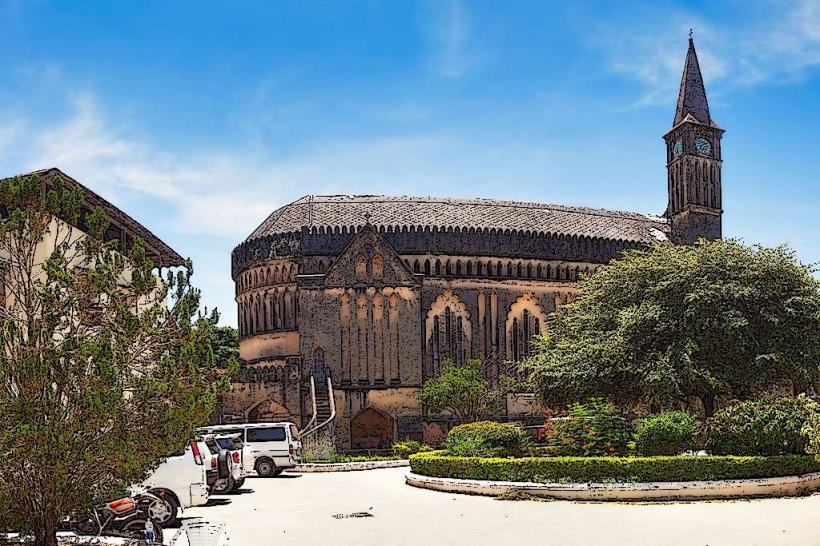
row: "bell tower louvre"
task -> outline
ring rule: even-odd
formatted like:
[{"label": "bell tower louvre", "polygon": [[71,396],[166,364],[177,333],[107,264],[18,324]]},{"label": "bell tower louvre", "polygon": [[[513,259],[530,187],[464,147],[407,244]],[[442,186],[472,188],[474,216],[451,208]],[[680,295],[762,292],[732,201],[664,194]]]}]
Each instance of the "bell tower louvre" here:
[{"label": "bell tower louvre", "polygon": [[671,220],[671,241],[681,244],[692,244],[700,238],[712,240],[722,237],[722,188],[721,171],[722,163],[721,140],[724,130],[711,118],[706,93],[691,32],[672,129],[664,137],[667,150],[668,190],[668,204],[665,216]]}]

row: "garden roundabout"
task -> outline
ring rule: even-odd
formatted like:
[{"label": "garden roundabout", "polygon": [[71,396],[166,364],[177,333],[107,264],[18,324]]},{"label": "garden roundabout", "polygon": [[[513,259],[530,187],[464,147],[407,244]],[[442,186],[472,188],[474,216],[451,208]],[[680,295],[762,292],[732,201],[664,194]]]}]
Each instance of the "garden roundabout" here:
[{"label": "garden roundabout", "polygon": [[624,457],[532,457],[515,459],[455,457],[435,452],[411,456],[411,471],[406,478],[406,483],[412,486],[451,493],[460,493],[498,497],[514,492],[536,497],[588,501],[658,501],[772,497],[801,495],[820,490],[820,462],[809,456],[740,457],[722,456]]},{"label": "garden roundabout", "polygon": [[692,415],[679,411],[662,412],[631,421],[610,404],[598,399],[572,405],[567,415],[547,420],[539,435],[540,443],[534,443],[528,433],[518,425],[484,421],[455,426],[448,434],[440,450],[416,453],[410,456],[411,471],[406,478],[407,485],[445,492],[501,497],[514,493],[526,496],[588,501],[639,501],[694,500],[796,496],[820,491],[820,460],[816,455],[817,426],[820,421],[817,404],[803,395],[796,398],[770,398],[730,404],[702,423]]}]

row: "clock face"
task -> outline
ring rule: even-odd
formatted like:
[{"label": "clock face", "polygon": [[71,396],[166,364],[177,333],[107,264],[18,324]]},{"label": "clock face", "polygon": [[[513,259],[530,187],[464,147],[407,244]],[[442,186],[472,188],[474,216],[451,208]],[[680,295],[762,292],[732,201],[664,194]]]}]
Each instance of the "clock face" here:
[{"label": "clock face", "polygon": [[711,151],[711,145],[709,141],[704,138],[700,137],[695,140],[695,148],[698,154],[706,156],[706,155],[710,155]]},{"label": "clock face", "polygon": [[673,157],[676,158],[680,156],[683,152],[683,143],[682,139],[678,139],[674,144],[672,149]]}]

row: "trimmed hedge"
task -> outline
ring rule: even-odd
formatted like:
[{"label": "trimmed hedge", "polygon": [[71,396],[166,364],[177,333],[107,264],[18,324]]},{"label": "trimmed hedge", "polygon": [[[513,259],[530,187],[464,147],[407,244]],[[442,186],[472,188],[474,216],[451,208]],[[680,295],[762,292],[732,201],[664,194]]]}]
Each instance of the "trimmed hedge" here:
[{"label": "trimmed hedge", "polygon": [[728,456],[668,456],[646,457],[559,457],[489,458],[459,457],[446,456],[439,451],[412,455],[409,460],[413,473],[435,477],[484,480],[549,483],[670,482],[733,479],[748,479],[798,475],[820,471],[820,461],[809,455],[755,456],[742,457]]}]

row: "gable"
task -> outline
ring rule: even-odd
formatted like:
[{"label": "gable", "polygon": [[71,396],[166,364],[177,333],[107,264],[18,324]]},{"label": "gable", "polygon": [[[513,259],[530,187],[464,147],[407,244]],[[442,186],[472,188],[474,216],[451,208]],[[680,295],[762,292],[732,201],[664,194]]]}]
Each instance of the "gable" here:
[{"label": "gable", "polygon": [[345,287],[358,285],[377,286],[413,286],[418,285],[419,281],[395,251],[370,225],[365,225],[326,272],[324,279],[324,285],[328,287]]}]

